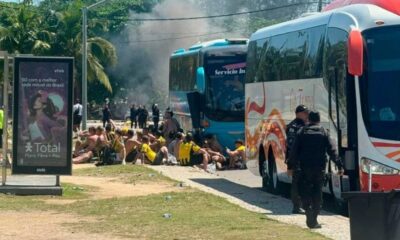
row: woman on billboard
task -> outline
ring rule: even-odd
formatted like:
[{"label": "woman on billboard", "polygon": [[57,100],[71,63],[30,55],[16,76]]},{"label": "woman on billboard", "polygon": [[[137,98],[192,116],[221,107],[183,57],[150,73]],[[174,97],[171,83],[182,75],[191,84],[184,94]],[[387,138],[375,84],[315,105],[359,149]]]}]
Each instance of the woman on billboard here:
[{"label": "woman on billboard", "polygon": [[65,127],[66,120],[61,118],[56,115],[63,110],[64,105],[64,101],[60,95],[52,93],[48,94],[42,91],[38,91],[30,100],[28,103],[28,136],[31,141],[35,141],[46,142],[50,143],[55,141],[56,133]]}]

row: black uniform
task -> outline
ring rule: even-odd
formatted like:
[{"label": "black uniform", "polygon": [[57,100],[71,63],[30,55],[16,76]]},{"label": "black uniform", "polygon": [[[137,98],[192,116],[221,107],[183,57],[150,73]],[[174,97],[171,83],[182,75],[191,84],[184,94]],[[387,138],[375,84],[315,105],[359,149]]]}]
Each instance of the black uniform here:
[{"label": "black uniform", "polygon": [[322,188],[325,175],[325,171],[327,159],[326,155],[327,153],[340,169],[342,168],[342,164],[337,154],[337,151],[328,134],[324,128],[317,124],[310,124],[309,126],[305,126],[297,133],[296,138],[289,156],[288,163],[288,168],[293,169],[300,168],[301,175],[300,178],[300,194],[304,209],[306,210],[307,222],[307,226],[311,228],[318,226],[317,217],[321,208],[322,198]]},{"label": "black uniform", "polygon": [[[291,150],[296,137],[297,132],[303,127],[306,125],[302,119],[296,118],[291,122],[287,125],[286,132],[287,139],[286,144],[286,161],[288,158]],[[300,172],[299,168],[291,169],[288,164],[288,169],[293,171],[292,179],[291,192],[291,198],[293,205],[293,211],[294,213],[300,211],[301,204],[301,200],[300,198],[298,188],[299,190],[299,182]]]},{"label": "black uniform", "polygon": [[137,127],[137,121],[138,109],[137,111],[136,107],[131,107],[130,110],[130,115],[131,127],[132,129],[134,124],[136,129]]},{"label": "black uniform", "polygon": [[155,132],[156,131],[158,131],[158,125],[160,117],[160,111],[156,105],[155,104],[152,108],[152,117],[154,125]]},{"label": "black uniform", "polygon": [[107,126],[106,125],[106,123],[110,123],[111,117],[111,113],[109,108],[108,107],[104,107],[102,111],[103,115],[102,122],[103,120],[103,127]]}]

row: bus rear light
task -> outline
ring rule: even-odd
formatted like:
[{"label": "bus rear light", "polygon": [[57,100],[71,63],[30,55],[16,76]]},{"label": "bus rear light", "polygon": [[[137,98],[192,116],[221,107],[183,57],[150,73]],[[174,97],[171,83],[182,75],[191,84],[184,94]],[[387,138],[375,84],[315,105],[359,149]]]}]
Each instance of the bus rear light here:
[{"label": "bus rear light", "polygon": [[201,122],[201,126],[205,128],[206,128],[210,127],[210,123],[206,120],[202,120]]},{"label": "bus rear light", "polygon": [[371,173],[374,175],[398,175],[400,171],[395,169],[379,163],[375,161],[366,158],[362,158],[361,161],[361,170],[365,173],[369,174],[369,169],[371,169]]}]

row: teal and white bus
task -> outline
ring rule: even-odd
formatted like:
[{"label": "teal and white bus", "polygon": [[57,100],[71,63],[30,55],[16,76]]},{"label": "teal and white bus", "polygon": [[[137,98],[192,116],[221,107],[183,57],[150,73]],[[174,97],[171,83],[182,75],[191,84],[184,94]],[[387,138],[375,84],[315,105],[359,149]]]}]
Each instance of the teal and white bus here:
[{"label": "teal and white bus", "polygon": [[244,84],[246,68],[247,39],[220,39],[197,44],[189,48],[188,50],[180,49],[174,52],[170,58],[169,93],[169,100],[170,106],[181,125],[185,131],[198,130],[205,134],[215,134],[222,146],[233,148],[235,139],[244,139]]}]

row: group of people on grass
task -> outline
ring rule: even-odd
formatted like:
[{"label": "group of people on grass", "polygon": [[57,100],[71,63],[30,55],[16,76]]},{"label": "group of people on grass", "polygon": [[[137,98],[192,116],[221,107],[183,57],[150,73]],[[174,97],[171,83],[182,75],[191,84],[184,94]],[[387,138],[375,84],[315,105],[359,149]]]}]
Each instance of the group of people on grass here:
[{"label": "group of people on grass", "polygon": [[179,122],[175,119],[172,111],[167,109],[164,114],[163,119],[157,128],[153,126],[136,129],[131,128],[131,122],[128,121],[122,129],[117,128],[111,123],[106,124],[105,129],[101,126],[91,127],[86,131],[78,132],[79,140],[76,141],[73,156],[73,163],[77,164],[81,163],[94,162],[98,165],[136,163],[156,165],[168,164],[167,165],[197,166],[210,173],[210,164],[214,164],[216,169],[243,167],[245,148],[242,140],[235,141],[236,149],[234,150],[226,149],[225,155],[222,147],[214,135],[208,134],[202,139],[195,142],[193,134],[190,132],[184,133],[180,127]]}]

